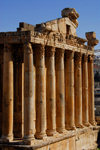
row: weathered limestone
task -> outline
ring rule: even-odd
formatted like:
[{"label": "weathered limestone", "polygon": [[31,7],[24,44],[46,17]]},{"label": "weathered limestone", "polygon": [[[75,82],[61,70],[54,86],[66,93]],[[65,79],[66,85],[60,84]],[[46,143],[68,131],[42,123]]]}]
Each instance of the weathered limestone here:
[{"label": "weathered limestone", "polygon": [[14,59],[13,57],[14,61],[14,122],[13,129],[14,127],[13,133],[14,131],[14,137],[17,138],[23,138],[24,134],[24,60],[23,60],[24,58],[23,47],[19,47],[17,50],[17,51],[16,53],[16,48],[14,48]]},{"label": "weathered limestone", "polygon": [[47,84],[46,82],[47,86],[46,87],[47,91],[46,94],[47,92],[46,98],[47,96],[47,102],[46,100],[47,104],[46,106],[47,110],[47,135],[51,136],[55,134],[56,128],[56,90],[55,86],[56,88],[55,83],[55,48],[53,47],[47,47],[46,63],[47,69]]},{"label": "weathered limestone", "polygon": [[[77,19],[79,15],[74,8],[66,8],[62,10],[62,17],[54,20],[39,24],[34,26],[26,23],[20,23],[19,27],[16,32],[4,32],[0,33],[0,99],[0,103],[3,107],[0,106],[0,134],[2,135],[0,141],[0,149],[5,150],[26,149],[24,150],[35,149],[42,150],[46,149],[55,150],[62,150],[96,149],[97,134],[100,129],[95,126],[94,103],[94,88],[93,65],[94,46],[99,42],[96,38],[96,34],[93,32],[86,33],[86,39],[81,38],[76,36],[76,29],[78,25]],[[87,42],[87,45],[84,43]]]},{"label": "weathered limestone", "polygon": [[25,142],[29,144],[33,142],[34,141],[35,127],[35,82],[34,78],[33,61],[33,54],[32,45],[30,43],[26,43],[24,46],[24,136]]},{"label": "weathered limestone", "polygon": [[36,138],[41,139],[43,139],[46,135],[46,90],[45,92],[46,88],[45,77],[46,76],[45,71],[45,49],[44,45],[39,45],[35,48],[37,49],[36,58],[36,62],[37,60],[36,65]]},{"label": "weathered limestone", "polygon": [[96,46],[99,42],[96,38],[96,33],[94,32],[86,32],[86,37],[88,41],[87,45],[92,47],[93,50],[94,46]]},{"label": "weathered limestone", "polygon": [[65,131],[65,90],[64,86],[65,88],[64,72],[64,50],[62,49],[56,49],[56,127],[58,132],[61,133]]},{"label": "weathered limestone", "polygon": [[67,53],[66,51],[65,66],[65,103],[66,101],[65,106],[65,113],[66,111],[65,116],[66,128],[67,130],[71,130],[75,129],[75,107],[74,92],[74,52],[72,51],[68,51]]},{"label": "weathered limestone", "polygon": [[77,19],[79,16],[79,15],[74,8],[66,8],[64,9],[63,9],[61,13],[62,17],[68,17],[76,26],[77,27],[78,27],[78,23]]},{"label": "weathered limestone", "polygon": [[3,117],[2,124],[2,140],[5,141],[12,141],[13,139],[13,61],[11,45],[5,44],[4,45],[4,51],[3,62],[4,60],[3,69],[3,110],[2,115],[3,115],[2,119]]},{"label": "weathered limestone", "polygon": [[75,85],[75,124],[77,128],[82,128],[83,127],[82,122],[82,75],[81,62],[82,58],[81,53],[76,53],[75,56],[75,63],[74,67],[75,73],[74,71]]},{"label": "weathered limestone", "polygon": [[89,105],[88,100],[88,56],[87,55],[83,55],[82,66],[82,115],[83,125],[88,126],[89,126],[88,111],[88,103]]},{"label": "weathered limestone", "polygon": [[[0,56],[0,138],[2,134],[2,109],[3,95],[3,51],[1,51]],[[0,50],[2,50],[1,48]]]},{"label": "weathered limestone", "polygon": [[92,125],[96,125],[95,121],[94,106],[94,79],[93,64],[93,56],[89,56],[88,69],[88,98],[89,102],[88,106],[89,112],[89,121]]}]

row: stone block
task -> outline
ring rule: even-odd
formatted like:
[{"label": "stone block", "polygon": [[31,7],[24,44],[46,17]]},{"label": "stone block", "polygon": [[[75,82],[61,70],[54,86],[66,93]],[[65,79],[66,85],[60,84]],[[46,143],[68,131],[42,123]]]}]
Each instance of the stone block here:
[{"label": "stone block", "polygon": [[87,40],[92,40],[90,39],[96,38],[96,33],[94,32],[86,32],[86,35],[85,33]]}]

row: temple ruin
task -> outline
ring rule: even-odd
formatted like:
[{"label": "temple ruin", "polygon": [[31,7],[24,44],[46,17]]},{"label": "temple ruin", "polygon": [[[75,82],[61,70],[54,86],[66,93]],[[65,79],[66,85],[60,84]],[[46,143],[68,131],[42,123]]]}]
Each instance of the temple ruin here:
[{"label": "temple ruin", "polygon": [[62,10],[62,18],[60,18],[33,26],[29,24],[21,22],[16,32],[0,32],[0,105],[0,148],[3,150],[29,149],[48,150],[80,150],[95,149],[97,146],[97,137],[99,129],[96,124],[94,110],[94,77],[93,68],[94,46],[98,44],[95,32],[86,32],[86,39],[81,38],[76,36],[76,28],[78,27],[78,23],[77,19],[79,15],[74,8],[66,8]]}]

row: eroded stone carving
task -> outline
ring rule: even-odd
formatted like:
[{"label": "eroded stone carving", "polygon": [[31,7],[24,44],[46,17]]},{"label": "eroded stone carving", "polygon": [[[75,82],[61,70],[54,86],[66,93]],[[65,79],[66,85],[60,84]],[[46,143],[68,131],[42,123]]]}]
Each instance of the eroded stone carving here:
[{"label": "eroded stone carving", "polygon": [[86,32],[86,37],[88,41],[88,46],[94,47],[95,46],[100,42],[96,39],[96,33],[94,32]]},{"label": "eroded stone carving", "polygon": [[[94,32],[86,33],[87,40],[76,36],[76,29],[78,25],[77,19],[79,16],[75,9],[71,8],[65,8],[62,12],[62,18],[60,18],[43,23],[33,26],[29,24],[24,23],[20,23],[19,27],[16,32],[12,32],[0,33],[0,57],[3,61],[0,61],[0,104],[2,104],[2,110],[0,107],[0,135],[1,133],[0,145],[2,149],[7,145],[7,149],[11,150],[16,148],[41,149],[46,149],[50,148],[52,150],[62,149],[64,150],[67,148],[69,150],[83,149],[83,146],[90,149],[94,146],[95,140],[96,142],[97,129],[95,121],[94,106],[94,92],[93,59],[94,51],[91,51],[98,42],[96,38],[96,34]],[[86,141],[87,139],[90,147],[87,146]],[[88,40],[88,45],[86,46],[85,44]],[[20,138],[19,139],[15,142],[16,138]],[[78,130],[79,127],[82,130]],[[6,143],[4,146],[4,142]]]}]

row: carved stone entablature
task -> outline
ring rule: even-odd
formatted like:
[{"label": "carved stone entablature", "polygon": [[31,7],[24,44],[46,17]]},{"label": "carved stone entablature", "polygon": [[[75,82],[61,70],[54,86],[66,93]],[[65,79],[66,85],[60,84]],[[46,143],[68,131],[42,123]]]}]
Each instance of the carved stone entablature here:
[{"label": "carved stone entablature", "polygon": [[50,46],[46,47],[46,57],[53,57],[55,54],[55,47],[50,47],[52,46],[48,47]]},{"label": "carved stone entablature", "polygon": [[81,48],[85,48],[86,50],[87,46],[83,43],[87,42],[87,40],[76,36],[70,35],[68,36],[66,36],[66,44],[76,46]]},{"label": "carved stone entablature", "polygon": [[43,33],[37,32],[33,32],[32,36],[39,38],[44,38],[45,37]]},{"label": "carved stone entablature", "polygon": [[54,40],[57,40],[59,42],[63,42],[65,39],[64,35],[58,32],[58,33],[53,34],[54,38]]},{"label": "carved stone entablature", "polygon": [[33,53],[32,47],[31,43],[25,43],[24,46],[24,52],[27,53]]}]

